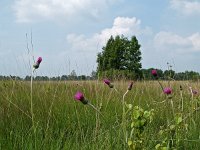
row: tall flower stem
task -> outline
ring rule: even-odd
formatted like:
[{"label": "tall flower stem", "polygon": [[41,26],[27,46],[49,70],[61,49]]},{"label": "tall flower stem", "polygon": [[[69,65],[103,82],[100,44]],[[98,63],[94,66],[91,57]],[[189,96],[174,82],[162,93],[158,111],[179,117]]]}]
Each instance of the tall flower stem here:
[{"label": "tall flower stem", "polygon": [[123,96],[122,103],[123,110],[122,115],[122,127],[125,141],[127,142],[127,138],[126,127],[126,118],[125,105],[125,98],[126,94],[130,91],[128,89],[124,94]]},{"label": "tall flower stem", "polygon": [[173,101],[171,98],[171,103],[173,115],[173,118],[175,118],[174,106]]},{"label": "tall flower stem", "polygon": [[34,119],[33,106],[33,82],[34,68],[31,73],[31,112],[32,124],[34,128]]},{"label": "tall flower stem", "polygon": [[181,110],[183,114],[184,108],[183,97],[183,93],[181,89],[180,93],[181,99]]},{"label": "tall flower stem", "polygon": [[160,79],[157,80],[163,92],[164,89],[162,85],[159,80]]},{"label": "tall flower stem", "polygon": [[31,74],[31,112],[32,126],[34,131],[35,141],[35,150],[37,148],[36,145],[36,129],[34,121],[34,117],[33,106],[33,78],[35,69],[32,69]]},{"label": "tall flower stem", "polygon": [[88,103],[89,107],[90,106],[96,111],[104,118],[105,118],[101,112],[92,104],[89,102]]},{"label": "tall flower stem", "polygon": [[113,88],[119,95],[119,91],[114,87]]}]

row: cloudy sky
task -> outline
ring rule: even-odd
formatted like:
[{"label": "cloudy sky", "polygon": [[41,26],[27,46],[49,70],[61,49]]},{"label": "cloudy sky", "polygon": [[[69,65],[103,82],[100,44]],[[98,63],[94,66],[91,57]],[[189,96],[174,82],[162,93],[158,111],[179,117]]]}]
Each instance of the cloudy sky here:
[{"label": "cloudy sky", "polygon": [[43,56],[43,62],[37,72],[38,75],[46,75],[53,76],[57,75],[68,74],[74,69],[79,74],[90,74],[92,70],[96,70],[96,56],[109,37],[112,35],[122,34],[128,37],[136,35],[141,45],[142,57],[142,64],[143,68],[156,67],[156,68],[167,69],[167,61],[171,64],[176,71],[194,70],[200,72],[200,0],[0,0],[0,74],[5,75],[16,75],[23,76],[30,74],[29,63],[32,63],[32,56],[36,57]]}]

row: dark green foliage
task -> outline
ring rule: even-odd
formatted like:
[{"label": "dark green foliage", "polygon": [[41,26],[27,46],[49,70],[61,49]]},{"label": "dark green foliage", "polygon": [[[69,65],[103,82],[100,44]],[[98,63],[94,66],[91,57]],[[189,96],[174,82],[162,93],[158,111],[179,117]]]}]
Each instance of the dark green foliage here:
[{"label": "dark green foliage", "polygon": [[[171,79],[178,80],[196,80],[200,79],[200,74],[198,72],[190,71],[180,72],[176,73],[175,71],[170,69],[171,70],[164,70],[164,71],[160,69],[156,69],[158,74],[158,77],[163,80],[173,80]],[[146,80],[153,80],[154,78],[151,73],[151,71],[155,68],[150,68],[148,69],[142,69],[142,78]]]},{"label": "dark green foliage", "polygon": [[115,74],[109,75],[110,78],[114,78],[117,76],[121,77],[122,75],[126,78],[139,78],[141,75],[141,68],[142,66],[140,60],[141,62],[141,54],[140,47],[141,47],[136,37],[134,35],[129,41],[129,39],[123,36],[117,36],[114,38],[111,36],[109,40],[107,41],[106,46],[102,48],[103,50],[102,52],[97,55],[97,62],[98,64],[97,71],[100,77],[102,77],[106,74],[105,72],[119,73],[120,74]]}]

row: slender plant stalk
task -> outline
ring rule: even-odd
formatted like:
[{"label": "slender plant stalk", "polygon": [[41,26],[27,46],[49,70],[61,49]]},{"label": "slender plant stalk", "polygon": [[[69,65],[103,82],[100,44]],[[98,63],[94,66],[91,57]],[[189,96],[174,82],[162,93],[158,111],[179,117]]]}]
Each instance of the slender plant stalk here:
[{"label": "slender plant stalk", "polygon": [[32,117],[24,111],[18,106],[10,100],[7,98],[6,98],[8,102],[18,109],[19,110],[25,115],[29,118],[32,119]]},{"label": "slender plant stalk", "polygon": [[89,102],[88,103],[89,107],[90,106],[96,111],[104,118],[105,118],[101,112],[93,105]]},{"label": "slender plant stalk", "polygon": [[34,119],[33,106],[33,82],[34,68],[31,73],[31,112],[32,124],[34,128]]},{"label": "slender plant stalk", "polygon": [[181,92],[180,90],[181,102],[181,110],[183,114],[184,109],[183,96],[182,90]]},{"label": "slender plant stalk", "polygon": [[175,117],[174,106],[173,101],[171,98],[171,103],[173,115],[174,119]]},{"label": "slender plant stalk", "polygon": [[127,139],[126,125],[126,118],[125,105],[125,98],[126,94],[130,91],[128,90],[124,93],[122,101],[123,112],[122,115],[122,124],[124,136],[126,142],[126,144],[128,140]]},{"label": "slender plant stalk", "polygon": [[31,74],[31,111],[32,125],[34,131],[35,141],[34,139],[35,144],[34,142],[35,146],[35,149],[37,149],[36,142],[37,138],[36,137],[36,127],[34,122],[34,118],[33,105],[33,78],[35,69],[32,69]]},{"label": "slender plant stalk", "polygon": [[119,95],[119,91],[114,87],[113,88]]},{"label": "slender plant stalk", "polygon": [[160,79],[157,80],[162,90],[163,92],[164,90],[164,89],[162,85],[159,80]]}]

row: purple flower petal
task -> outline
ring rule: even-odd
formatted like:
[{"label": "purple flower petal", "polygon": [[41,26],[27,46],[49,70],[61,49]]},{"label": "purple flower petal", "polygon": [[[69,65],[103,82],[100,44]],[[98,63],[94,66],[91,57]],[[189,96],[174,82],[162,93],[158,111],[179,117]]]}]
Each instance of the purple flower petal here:
[{"label": "purple flower petal", "polygon": [[75,94],[74,98],[79,101],[83,101],[84,99],[84,95],[80,92],[79,91]]},{"label": "purple flower petal", "polygon": [[172,89],[168,87],[164,88],[163,92],[168,95],[171,94],[172,94]]}]

